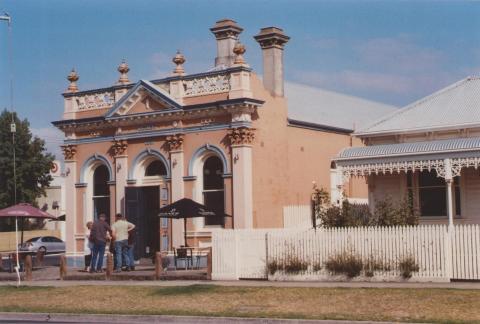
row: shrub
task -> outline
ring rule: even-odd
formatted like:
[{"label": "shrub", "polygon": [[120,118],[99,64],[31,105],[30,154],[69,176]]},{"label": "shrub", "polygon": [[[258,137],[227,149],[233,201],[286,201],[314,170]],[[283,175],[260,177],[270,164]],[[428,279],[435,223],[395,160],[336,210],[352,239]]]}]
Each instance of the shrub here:
[{"label": "shrub", "polygon": [[399,261],[399,266],[398,266],[401,273],[401,275],[404,279],[408,279],[412,277],[412,273],[414,272],[418,272],[419,270],[419,266],[416,262],[414,258],[411,256],[409,256]]},{"label": "shrub", "polygon": [[296,274],[300,272],[308,270],[309,263],[303,260],[296,256],[292,256],[284,260],[280,260],[274,259],[267,264],[267,270],[270,275],[274,274],[278,271],[283,271],[289,274]]},{"label": "shrub", "polygon": [[313,271],[317,272],[321,270],[322,268],[322,264],[320,262],[316,262],[312,264],[312,267]]},{"label": "shrub", "polygon": [[271,260],[273,261],[268,262],[267,267],[268,272],[270,275],[274,275],[277,271],[282,270],[283,270],[283,268],[282,264],[275,259]]},{"label": "shrub", "polygon": [[283,270],[287,273],[297,273],[308,270],[308,262],[305,261],[296,256],[292,256],[285,261],[283,265]]},{"label": "shrub", "polygon": [[337,274],[343,274],[350,278],[359,276],[363,268],[363,262],[361,258],[350,252],[345,252],[332,256],[329,259],[325,264],[326,269],[332,273]]}]

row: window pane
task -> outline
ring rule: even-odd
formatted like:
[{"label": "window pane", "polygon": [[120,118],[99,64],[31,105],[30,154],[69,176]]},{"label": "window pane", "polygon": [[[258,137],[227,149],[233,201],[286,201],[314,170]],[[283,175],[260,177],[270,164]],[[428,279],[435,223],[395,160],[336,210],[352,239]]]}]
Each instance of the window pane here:
[{"label": "window pane", "polygon": [[94,196],[110,195],[109,194],[109,187],[107,183],[109,179],[109,173],[107,167],[103,165],[101,165],[96,168],[94,172],[93,183],[94,181],[94,193],[93,191]]},{"label": "window pane", "polygon": [[442,177],[437,177],[437,174],[435,170],[430,171],[432,172],[427,171],[423,171],[419,173],[419,187],[434,186],[445,186],[445,181]]},{"label": "window pane", "polygon": [[104,213],[106,214],[107,218],[107,222],[109,222],[110,206],[110,198],[108,197],[99,197],[97,198],[93,198],[94,216],[94,220],[98,219],[99,214]]},{"label": "window pane", "polygon": [[204,204],[210,209],[220,216],[210,217],[205,217],[205,225],[224,225],[224,191],[217,191],[215,192],[204,192]]},{"label": "window pane", "polygon": [[460,188],[459,186],[455,186],[455,215],[461,215],[461,209]]},{"label": "window pane", "polygon": [[145,172],[145,176],[164,176],[167,174],[165,165],[164,165],[162,161],[156,160],[155,160],[148,165]]},{"label": "window pane", "polygon": [[203,171],[203,175],[204,189],[206,190],[219,189],[223,189],[223,166],[221,161],[218,157],[212,156],[207,159],[204,164]]},{"label": "window pane", "polygon": [[446,188],[444,187],[436,188],[419,188],[420,202],[420,206],[421,216],[446,216]]}]

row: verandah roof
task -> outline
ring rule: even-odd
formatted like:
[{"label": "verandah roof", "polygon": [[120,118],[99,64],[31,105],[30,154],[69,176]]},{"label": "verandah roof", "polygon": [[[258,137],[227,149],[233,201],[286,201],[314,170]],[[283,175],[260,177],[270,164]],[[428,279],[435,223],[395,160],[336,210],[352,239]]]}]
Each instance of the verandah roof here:
[{"label": "verandah roof", "polygon": [[[463,138],[406,143],[402,143],[349,148],[342,150],[334,160],[338,166],[342,169],[343,176],[347,177],[352,175],[361,176],[383,173],[390,173],[413,170],[428,170],[435,169],[440,177],[444,177],[447,166],[451,171],[453,176],[459,176],[461,168],[472,166],[476,168],[480,165],[480,137],[474,138]],[[444,165],[447,158],[449,161],[448,166]]]}]

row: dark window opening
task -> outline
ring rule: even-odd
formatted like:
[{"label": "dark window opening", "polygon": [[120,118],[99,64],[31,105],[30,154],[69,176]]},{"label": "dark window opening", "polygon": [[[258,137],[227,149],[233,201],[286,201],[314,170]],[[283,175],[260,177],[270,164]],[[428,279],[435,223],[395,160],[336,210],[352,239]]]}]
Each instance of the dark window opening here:
[{"label": "dark window opening", "polygon": [[107,221],[109,219],[110,207],[110,192],[108,183],[109,179],[109,173],[108,168],[104,165],[100,165],[95,169],[93,177],[93,217],[96,221],[101,213],[105,213],[107,217]]},{"label": "dark window opening", "polygon": [[164,176],[168,173],[167,172],[166,168],[163,162],[159,160],[155,160],[148,165],[145,171],[145,176]]},{"label": "dark window opening", "polygon": [[219,216],[205,218],[205,225],[224,225],[224,213],[225,207],[224,190],[223,165],[220,159],[215,156],[211,156],[205,162],[203,168],[203,194],[204,204],[209,208],[216,212]]},{"label": "dark window opening", "polygon": [[[447,216],[448,201],[447,200],[447,185],[444,178],[438,177],[436,171],[432,170],[431,172],[425,171],[420,172],[418,180],[419,186],[420,211],[422,216]],[[461,214],[460,193],[459,179],[455,176],[452,193],[453,195],[453,201],[455,204],[455,208],[454,212],[456,216]]]}]

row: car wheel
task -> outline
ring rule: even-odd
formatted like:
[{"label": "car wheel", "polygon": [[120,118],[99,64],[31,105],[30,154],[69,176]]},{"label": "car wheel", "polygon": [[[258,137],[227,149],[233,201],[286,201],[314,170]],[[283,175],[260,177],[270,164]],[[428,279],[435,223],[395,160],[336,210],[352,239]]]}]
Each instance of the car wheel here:
[{"label": "car wheel", "polygon": [[42,247],[44,246],[40,247],[37,251],[37,252],[41,252],[42,254],[46,255],[47,250],[46,247]]}]

